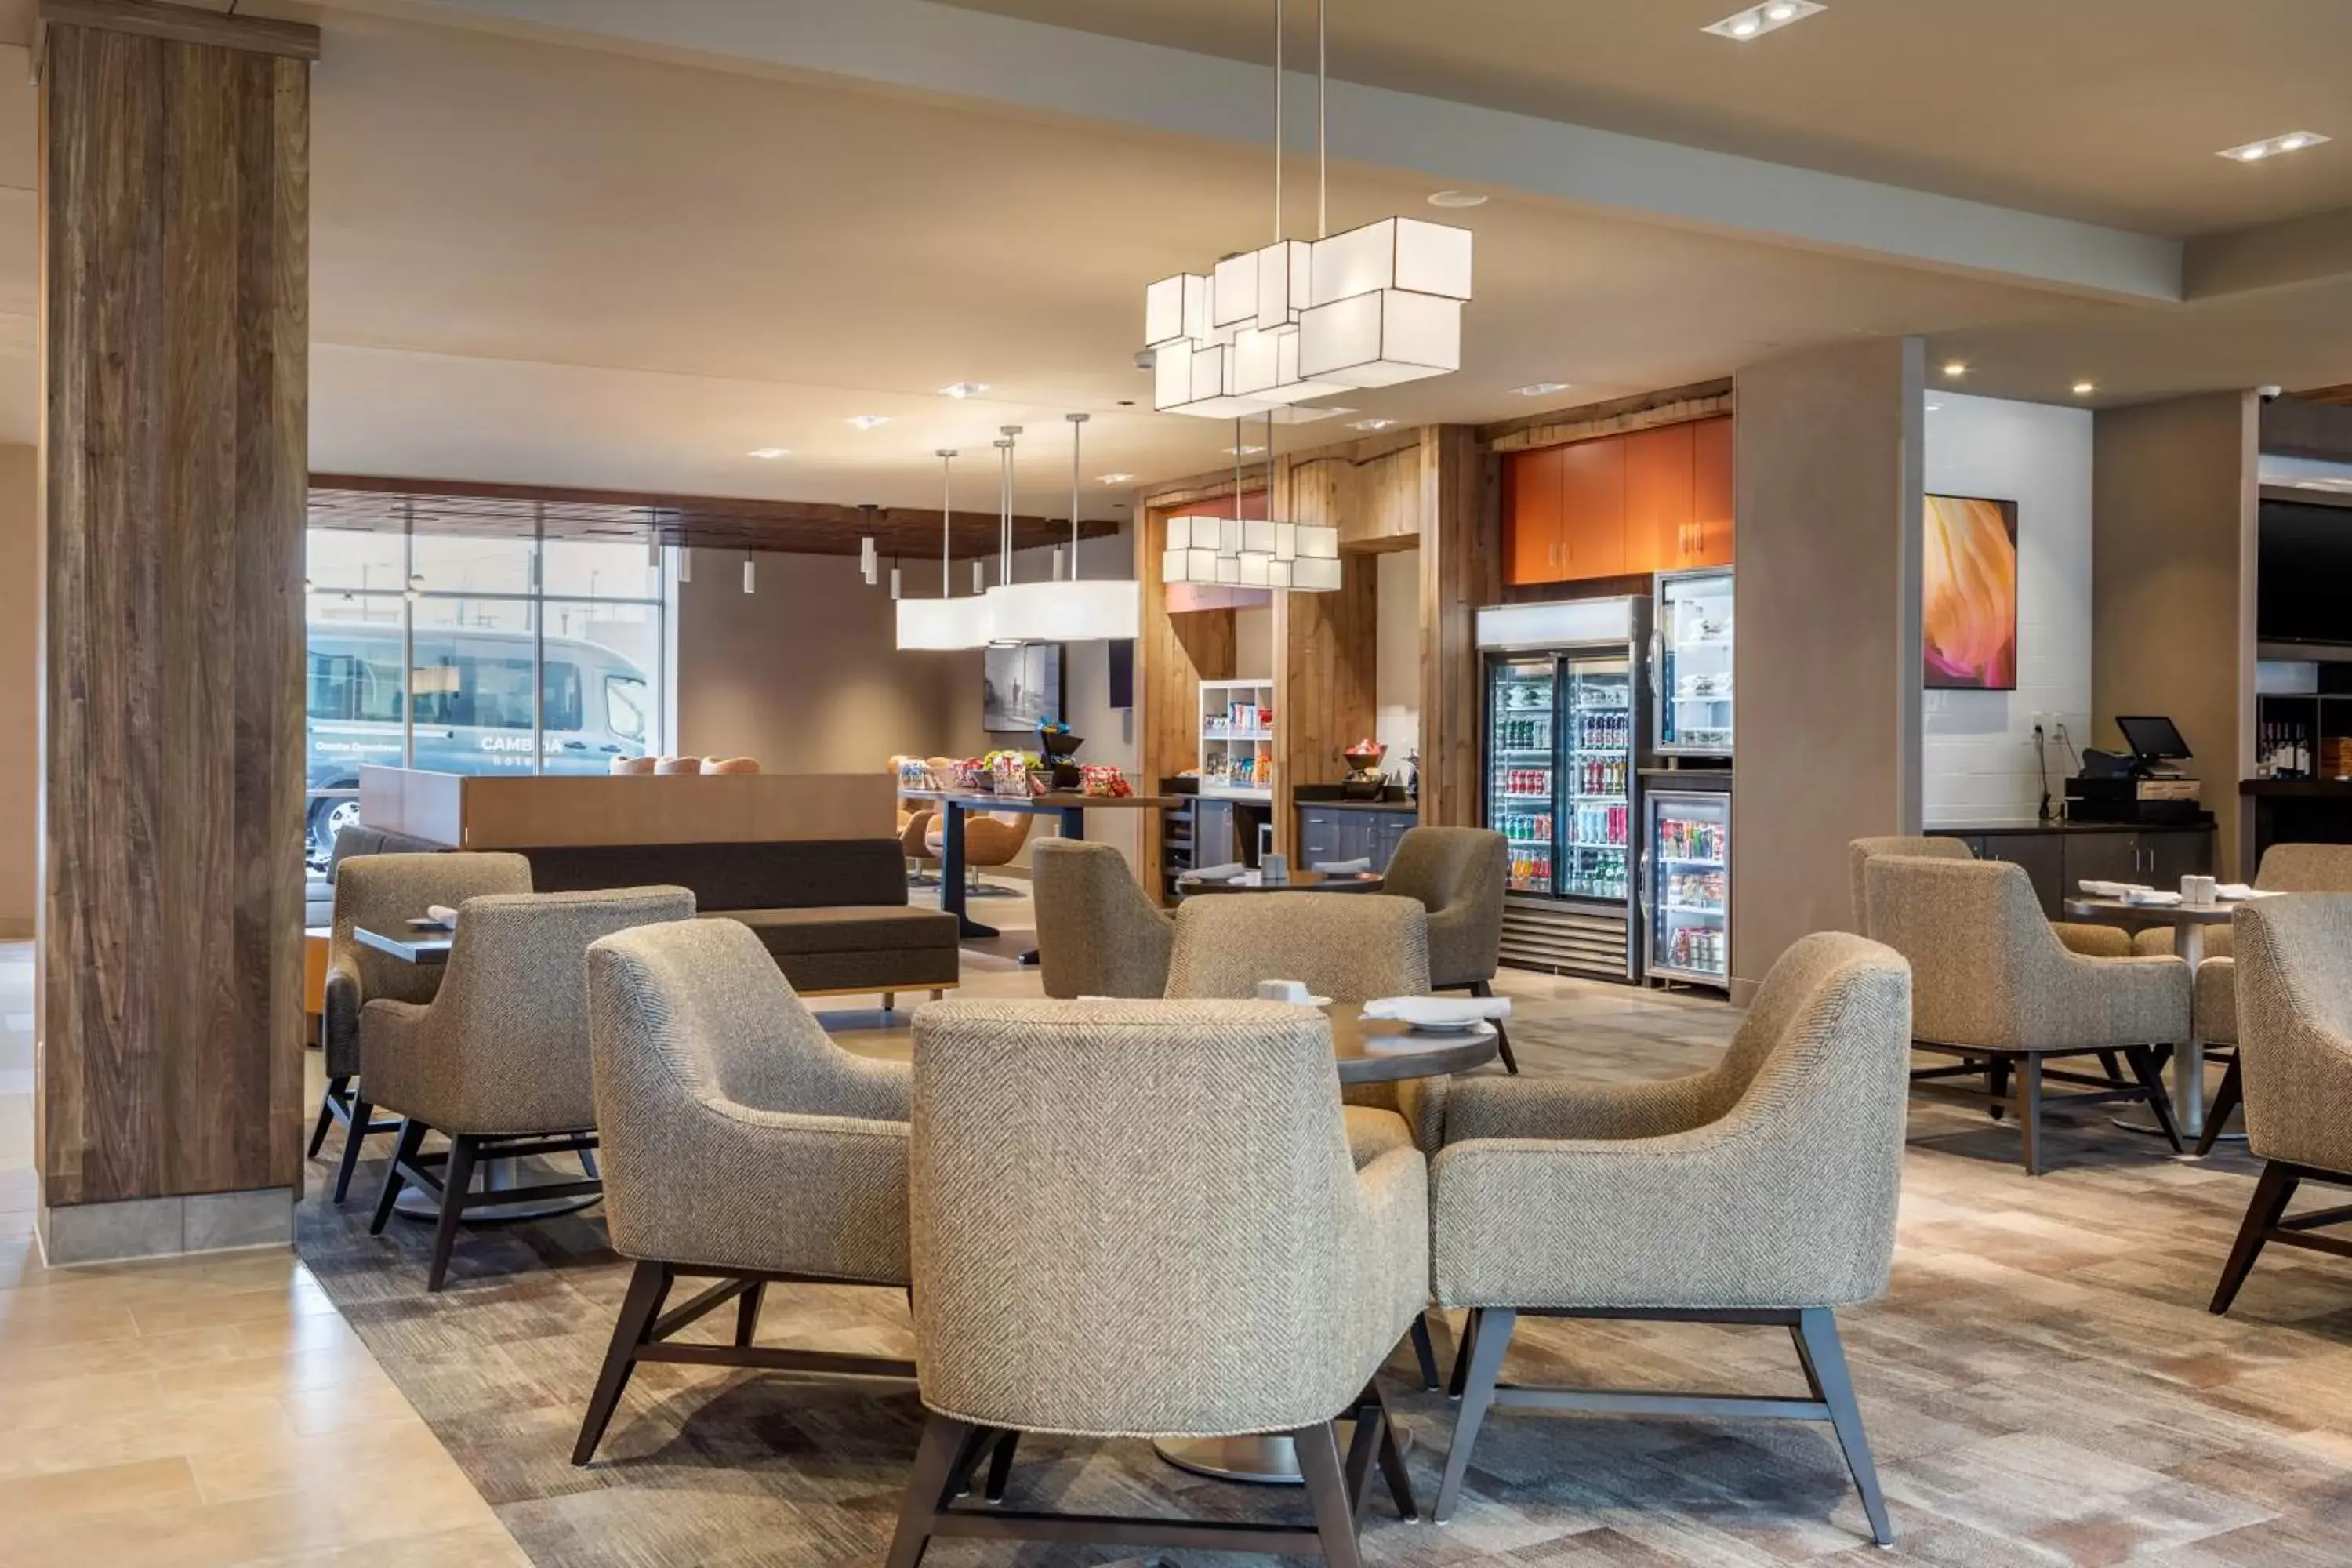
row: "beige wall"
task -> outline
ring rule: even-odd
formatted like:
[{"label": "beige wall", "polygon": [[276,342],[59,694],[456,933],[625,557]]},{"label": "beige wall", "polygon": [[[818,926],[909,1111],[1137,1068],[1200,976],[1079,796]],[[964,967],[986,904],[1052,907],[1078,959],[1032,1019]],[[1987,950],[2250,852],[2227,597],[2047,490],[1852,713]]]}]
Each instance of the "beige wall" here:
[{"label": "beige wall", "polygon": [[[695,551],[692,580],[679,584],[676,639],[678,746],[687,754],[753,755],[770,771],[814,773],[881,770],[894,752],[928,753],[950,742],[944,665],[973,656],[898,652],[895,646],[895,610],[886,587],[866,585],[854,558],[764,553],[756,556],[756,593],[743,594],[739,552]],[[936,567],[926,576],[908,567],[908,592],[936,592]],[[976,663],[971,683],[976,723],[979,682]]]},{"label": "beige wall", "polygon": [[1851,926],[1847,844],[1856,836],[1917,831],[1921,816],[1919,578],[1923,345],[1917,339],[1880,339],[1783,354],[1737,374],[1736,681],[1738,730],[1731,880],[1735,994],[1744,994],[1793,942],[1812,931]]},{"label": "beige wall", "polygon": [[2247,869],[2236,783],[2252,775],[2258,404],[2252,395],[2224,392],[2100,412],[2095,418],[2093,509],[2093,744],[2120,747],[2115,714],[2150,713],[2172,716],[2194,756],[2181,769],[2203,781],[2203,802],[2217,818],[2218,868],[2227,878]]},{"label": "beige wall", "polygon": [[31,936],[39,900],[37,849],[39,646],[37,588],[40,577],[37,450],[28,445],[0,445],[0,939]]}]

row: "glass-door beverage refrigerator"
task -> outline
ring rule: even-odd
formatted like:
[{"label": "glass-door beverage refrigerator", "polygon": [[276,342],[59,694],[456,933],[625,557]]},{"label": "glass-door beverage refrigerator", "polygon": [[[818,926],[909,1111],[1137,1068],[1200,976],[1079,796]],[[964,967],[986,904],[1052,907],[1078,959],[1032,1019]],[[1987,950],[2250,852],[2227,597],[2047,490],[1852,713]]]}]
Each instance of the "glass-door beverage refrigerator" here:
[{"label": "glass-door beverage refrigerator", "polygon": [[1508,874],[1503,936],[1505,960],[1517,966],[1630,979],[1639,942],[1633,927],[1636,763],[1641,735],[1637,625],[1643,601],[1605,600],[1559,605],[1512,606],[1481,612],[1481,640],[1498,639],[1486,654],[1486,822],[1508,841]]},{"label": "glass-door beverage refrigerator", "polygon": [[1654,775],[1644,795],[1648,847],[1642,902],[1644,907],[1644,973],[1651,978],[1728,987],[1731,795],[1727,789],[1678,788]]},{"label": "glass-door beverage refrigerator", "polygon": [[1661,756],[1730,757],[1733,753],[1734,662],[1733,575],[1727,569],[1657,574],[1652,671],[1654,721],[1654,750]]}]

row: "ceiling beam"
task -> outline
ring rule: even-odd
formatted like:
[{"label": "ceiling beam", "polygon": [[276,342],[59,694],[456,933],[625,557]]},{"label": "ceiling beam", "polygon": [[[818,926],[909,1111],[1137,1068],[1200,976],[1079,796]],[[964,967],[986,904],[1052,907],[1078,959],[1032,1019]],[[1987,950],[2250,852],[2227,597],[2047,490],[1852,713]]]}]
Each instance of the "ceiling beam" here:
[{"label": "ceiling beam", "polygon": [[[2171,239],[1405,92],[1334,80],[1328,99],[1332,143],[1351,162],[1426,176],[1434,184],[1510,190],[1641,220],[1987,279],[2071,295],[2169,304],[2181,300],[2182,246]],[[919,0],[432,0],[429,12],[491,26],[525,26],[632,52],[767,68],[1225,142],[1265,143],[1273,130],[1266,67]],[[1292,116],[1296,144],[1308,147],[1307,114]],[[1305,103],[1313,83],[1303,75],[1291,84]]]}]

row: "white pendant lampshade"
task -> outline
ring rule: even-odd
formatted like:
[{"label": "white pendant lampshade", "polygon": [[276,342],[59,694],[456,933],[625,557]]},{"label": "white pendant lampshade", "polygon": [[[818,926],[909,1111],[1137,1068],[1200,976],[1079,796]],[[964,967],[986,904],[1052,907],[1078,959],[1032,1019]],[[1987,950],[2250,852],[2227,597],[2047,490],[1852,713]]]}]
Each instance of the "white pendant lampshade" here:
[{"label": "white pendant lampshade", "polygon": [[1316,241],[1311,245],[1311,305],[1320,305],[1378,289],[1397,289],[1465,301],[1472,298],[1473,235],[1466,229],[1411,218],[1391,217]]},{"label": "white pendant lampshade", "polygon": [[1002,584],[990,590],[985,602],[991,610],[988,641],[1059,643],[1136,637],[1139,627],[1139,585],[1132,580],[1067,580]]},{"label": "white pendant lampshade", "polygon": [[1304,312],[1298,329],[1297,374],[1303,377],[1336,382],[1357,387],[1385,386],[1459,370],[1461,360],[1460,300],[1385,288],[1318,305]]},{"label": "white pendant lampshade", "polygon": [[[989,616],[985,600],[978,596],[957,598],[952,596],[951,546],[951,467],[955,449],[940,449],[935,454],[942,459],[942,492],[940,571],[940,596],[934,598],[898,598],[895,605],[897,647],[903,651],[966,649],[984,647],[989,641]],[[893,591],[897,589],[897,567],[893,567]]]}]

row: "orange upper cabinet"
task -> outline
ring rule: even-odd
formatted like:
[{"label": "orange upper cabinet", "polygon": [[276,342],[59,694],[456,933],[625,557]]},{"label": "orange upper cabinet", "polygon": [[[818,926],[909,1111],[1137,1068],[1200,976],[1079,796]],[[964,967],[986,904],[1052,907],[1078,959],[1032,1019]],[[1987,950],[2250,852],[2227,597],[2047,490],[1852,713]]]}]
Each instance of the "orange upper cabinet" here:
[{"label": "orange upper cabinet", "polygon": [[1504,464],[1507,581],[1514,585],[1557,582],[1570,575],[1561,534],[1561,447],[1537,448],[1507,456]]},{"label": "orange upper cabinet", "polygon": [[1567,569],[1560,575],[1577,579],[1615,575],[1626,573],[1626,449],[1622,439],[1603,438],[1575,443],[1560,447],[1562,466],[1561,531]]},{"label": "orange upper cabinet", "polygon": [[1620,438],[1625,449],[1625,573],[1639,574],[1680,569],[1694,552],[1694,424],[1679,424],[1634,432]]},{"label": "orange upper cabinet", "polygon": [[1685,426],[1693,433],[1695,461],[1694,466],[1693,549],[1685,564],[1691,567],[1732,565],[1734,559],[1734,419],[1721,416]]}]

